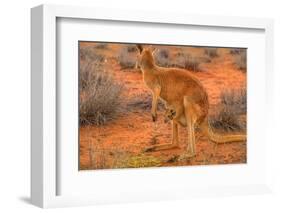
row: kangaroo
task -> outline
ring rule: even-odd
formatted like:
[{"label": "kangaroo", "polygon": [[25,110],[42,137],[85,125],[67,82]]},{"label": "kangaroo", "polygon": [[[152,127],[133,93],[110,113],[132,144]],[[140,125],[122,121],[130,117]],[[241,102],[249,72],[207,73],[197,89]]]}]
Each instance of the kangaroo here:
[{"label": "kangaroo", "polygon": [[141,45],[137,45],[140,52],[139,61],[139,65],[141,69],[144,83],[152,91],[152,104],[151,113],[153,122],[157,121],[157,104],[160,97],[165,102],[167,106],[171,106],[173,114],[172,117],[172,142],[167,144],[161,144],[153,146],[147,149],[149,151],[154,151],[166,149],[177,148],[179,144],[178,139],[178,125],[185,127],[187,127],[188,133],[188,149],[185,155],[187,157],[192,157],[196,155],[195,138],[195,126],[197,126],[201,129],[203,134],[207,136],[210,140],[217,143],[236,142],[246,141],[246,135],[220,135],[213,132],[209,124],[208,117],[209,104],[207,93],[200,81],[191,73],[189,71],[177,68],[166,68],[157,66],[154,61],[153,54],[153,50],[151,46],[145,48]]}]

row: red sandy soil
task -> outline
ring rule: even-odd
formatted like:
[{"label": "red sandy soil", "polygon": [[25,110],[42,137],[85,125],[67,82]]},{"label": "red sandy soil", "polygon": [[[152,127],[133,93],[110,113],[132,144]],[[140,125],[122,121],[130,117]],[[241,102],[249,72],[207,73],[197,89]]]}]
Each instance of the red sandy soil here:
[{"label": "red sandy soil", "polygon": [[[241,163],[246,163],[246,142],[232,143],[222,144],[218,145],[209,141],[205,136],[199,137],[196,143],[197,156],[193,158],[181,161],[172,160],[187,151],[187,139],[188,133],[186,128],[180,127],[179,130],[180,148],[162,151],[148,152],[143,151],[148,147],[155,144],[170,143],[172,135],[170,123],[164,123],[163,109],[158,111],[158,119],[156,123],[153,123],[149,109],[145,110],[137,107],[129,109],[127,103],[131,98],[145,94],[150,95],[150,91],[144,85],[141,72],[137,70],[121,70],[117,60],[112,57],[118,50],[119,46],[112,44],[109,50],[99,50],[108,57],[107,64],[115,78],[119,82],[124,86],[122,94],[122,101],[121,108],[124,108],[118,114],[115,119],[102,126],[89,125],[80,127],[80,169],[111,168],[113,159],[117,156],[116,152],[124,152],[133,155],[143,154],[147,156],[152,156],[162,161],[161,166],[192,165],[226,164]],[[202,83],[208,92],[210,105],[210,113],[214,113],[215,107],[218,103],[221,92],[226,89],[246,87],[246,74],[236,69],[233,63],[233,56],[229,54],[229,49],[219,49],[219,57],[213,59],[211,63],[207,63],[202,66],[203,72],[193,72]],[[94,165],[93,164],[101,161],[93,160],[94,156],[89,153],[93,151],[100,154],[100,150],[102,150],[103,159],[102,166]],[[191,50],[198,51],[198,55],[202,49],[194,48],[190,48]],[[88,46],[93,45],[93,43],[83,43]],[[95,155],[100,156],[101,154]]]}]

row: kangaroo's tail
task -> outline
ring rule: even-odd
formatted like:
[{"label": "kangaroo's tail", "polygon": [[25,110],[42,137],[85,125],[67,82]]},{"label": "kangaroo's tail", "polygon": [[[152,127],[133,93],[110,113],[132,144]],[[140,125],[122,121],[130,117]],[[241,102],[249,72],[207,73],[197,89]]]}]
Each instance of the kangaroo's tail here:
[{"label": "kangaroo's tail", "polygon": [[201,126],[202,130],[207,137],[208,135],[209,140],[210,140],[216,143],[220,143],[237,142],[241,142],[246,141],[247,138],[245,134],[240,134],[226,135],[222,135],[215,133],[209,123],[208,119],[206,119],[202,124]]}]

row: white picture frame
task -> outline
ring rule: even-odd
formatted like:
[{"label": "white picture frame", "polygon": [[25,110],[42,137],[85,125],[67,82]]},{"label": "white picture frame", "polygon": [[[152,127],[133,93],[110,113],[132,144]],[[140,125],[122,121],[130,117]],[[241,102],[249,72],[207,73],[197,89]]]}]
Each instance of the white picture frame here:
[{"label": "white picture frame", "polygon": [[[271,93],[273,86],[273,21],[269,19],[205,16],[199,15],[155,13],[144,11],[128,11],[67,6],[42,5],[31,9],[31,54],[32,58],[31,69],[32,92],[31,115],[31,200],[33,204],[44,208],[51,207],[55,207],[98,204],[102,203],[133,202],[148,200],[180,199],[190,197],[222,195],[235,195],[271,192],[271,177],[270,150],[272,119],[272,104],[273,102]],[[200,183],[193,182],[194,188],[187,187],[182,189],[171,186],[163,190],[157,190],[149,196],[144,193],[134,195],[132,190],[126,195],[121,196],[114,192],[112,196],[106,193],[100,196],[83,195],[58,195],[58,185],[62,180],[58,180],[59,168],[58,164],[59,154],[57,150],[57,93],[58,82],[56,74],[57,66],[57,22],[59,18],[69,19],[106,20],[110,21],[115,20],[122,24],[122,22],[147,23],[152,23],[156,25],[164,25],[171,26],[175,25],[225,28],[231,31],[233,29],[250,29],[259,30],[264,33],[264,65],[263,74],[267,78],[263,79],[265,87],[260,90],[265,93],[264,114],[263,121],[266,126],[265,130],[261,133],[266,142],[263,146],[266,154],[263,156],[264,166],[259,170],[265,175],[263,179],[257,183],[251,185],[247,182],[234,185],[223,185],[216,187],[212,186],[208,187],[200,187]],[[158,169],[149,175],[163,175]],[[182,167],[181,172],[186,168]],[[162,182],[163,188],[166,186]],[[253,83],[253,86],[259,87]],[[170,191],[173,196],[169,195]]]}]

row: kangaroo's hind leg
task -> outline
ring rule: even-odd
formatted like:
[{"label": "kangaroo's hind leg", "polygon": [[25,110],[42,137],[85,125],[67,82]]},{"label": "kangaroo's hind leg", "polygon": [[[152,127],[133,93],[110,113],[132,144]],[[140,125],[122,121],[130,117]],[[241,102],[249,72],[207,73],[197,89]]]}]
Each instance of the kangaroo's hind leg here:
[{"label": "kangaroo's hind leg", "polygon": [[161,90],[161,87],[159,86],[155,86],[155,88],[153,90],[152,104],[151,113],[153,122],[155,122],[157,119],[157,107],[160,94]]},{"label": "kangaroo's hind leg", "polygon": [[195,136],[195,126],[197,119],[198,116],[197,115],[196,107],[193,101],[188,98],[189,97],[184,97],[184,112],[187,123],[188,135],[187,146],[188,144],[187,151],[183,156],[182,154],[181,159],[193,157],[196,155]]},{"label": "kangaroo's hind leg", "polygon": [[178,124],[176,122],[172,121],[172,130],[173,128],[172,142],[170,143],[160,144],[152,146],[146,149],[145,151],[149,152],[150,151],[155,151],[171,149],[180,147],[179,146],[178,137]]}]

